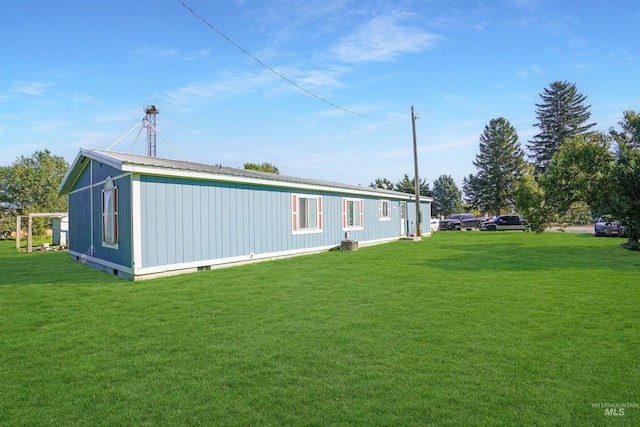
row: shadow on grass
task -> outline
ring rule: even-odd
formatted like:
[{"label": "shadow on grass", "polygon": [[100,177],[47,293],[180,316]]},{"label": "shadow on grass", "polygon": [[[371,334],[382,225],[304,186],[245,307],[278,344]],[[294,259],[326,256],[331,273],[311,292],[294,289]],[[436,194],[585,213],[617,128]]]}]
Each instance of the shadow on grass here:
[{"label": "shadow on grass", "polygon": [[69,285],[78,284],[101,284],[114,281],[123,283],[122,279],[118,279],[104,272],[85,266],[80,263],[71,260],[68,251],[20,253],[12,246],[15,242],[0,242],[0,285],[28,285],[61,284]]},{"label": "shadow on grass", "polygon": [[[540,271],[564,268],[577,269],[587,269],[625,271],[640,271],[640,257],[631,255],[621,247],[623,239],[606,239],[601,242],[594,241],[594,236],[589,234],[574,234],[565,239],[558,239],[550,244],[536,245],[529,242],[499,241],[495,239],[484,239],[480,242],[470,239],[466,242],[462,242],[458,239],[451,239],[451,244],[446,246],[446,251],[443,257],[431,257],[424,263],[430,268],[442,269],[452,271]],[[609,245],[614,240],[620,245]]]},{"label": "shadow on grass", "polygon": [[[418,243],[375,246],[339,257],[345,264],[327,266],[323,260],[315,257],[311,270],[338,269],[352,276],[370,273],[372,259],[379,265],[387,265],[382,260],[386,259],[394,271],[402,264],[414,273],[421,274],[425,269],[433,271],[442,270],[459,273],[488,271],[499,272],[566,270],[624,271],[640,272],[640,253],[622,249],[623,239],[597,239],[589,234],[576,235],[536,236],[529,233],[523,234],[452,233],[445,235],[437,235]],[[56,252],[20,254],[11,246],[13,242],[0,242],[0,285],[68,285],[125,284],[129,282],[71,260],[67,252]],[[298,271],[302,260],[297,259],[294,266],[278,264],[278,268],[293,268]],[[365,257],[361,264],[354,263],[354,258]],[[330,263],[339,261],[332,257]]]}]

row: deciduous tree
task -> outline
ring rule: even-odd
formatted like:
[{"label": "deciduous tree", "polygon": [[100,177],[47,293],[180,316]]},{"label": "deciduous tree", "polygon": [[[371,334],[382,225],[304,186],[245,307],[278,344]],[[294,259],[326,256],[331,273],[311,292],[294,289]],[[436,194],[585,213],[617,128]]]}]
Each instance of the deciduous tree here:
[{"label": "deciduous tree", "polygon": [[517,182],[514,195],[518,211],[525,217],[532,231],[538,234],[544,232],[548,224],[548,222],[553,216],[556,210],[547,202],[545,193],[536,180],[533,165],[528,164],[525,169],[522,176]]},{"label": "deciduous tree", "polygon": [[610,199],[615,192],[612,179],[614,163],[608,140],[603,134],[593,132],[587,134],[565,139],[543,173],[538,175],[536,180],[531,166],[519,182],[516,191],[516,201],[519,211],[523,213],[531,225],[532,231],[542,232],[551,219],[562,221],[568,217],[589,212],[588,206],[600,213],[607,213]]},{"label": "deciduous tree", "polygon": [[630,247],[634,249],[639,249],[640,229],[640,148],[625,146],[620,150],[614,173],[617,190],[617,198],[612,201],[611,210],[612,215],[620,220],[626,225],[629,238]]},{"label": "deciduous tree", "polygon": [[612,176],[614,164],[614,158],[610,150],[610,144],[605,135],[595,132],[566,139],[553,157],[546,170],[539,178],[540,184],[545,190],[548,202],[556,208],[558,214],[565,214],[574,203],[583,201],[594,207],[608,205],[613,192],[616,191],[612,187]]},{"label": "deciduous tree", "polygon": [[640,236],[640,115],[633,111],[625,111],[623,120],[617,124],[622,128],[621,132],[610,129],[610,135],[617,146],[616,163],[613,173],[616,191],[615,198],[611,198],[610,211],[613,216],[623,221],[627,227],[629,239],[628,247],[638,249]]},{"label": "deciduous tree", "polygon": [[272,173],[279,174],[279,172],[278,168],[274,165],[270,163],[266,162],[265,162],[261,164],[251,163],[244,163],[243,168],[247,170],[253,170]]},{"label": "deciduous tree", "polygon": [[[3,167],[0,171],[0,217],[4,220],[1,226],[2,231],[14,230],[15,215],[24,215],[37,212],[66,212],[68,208],[67,199],[58,194],[58,188],[68,169],[68,165],[64,158],[52,155],[48,150],[35,152],[31,157],[20,156],[11,167]],[[42,234],[44,225],[39,221],[34,221],[34,234]]]},{"label": "deciduous tree", "polygon": [[[639,249],[640,228],[640,117],[634,111],[627,111],[619,125],[623,131],[610,130],[609,136],[594,132],[566,139],[552,159],[545,172],[538,176],[538,181],[543,190],[535,189],[536,182],[531,178],[521,180],[518,189],[518,205],[526,214],[528,206],[532,206],[533,215],[528,220],[534,219],[537,214],[550,216],[564,213],[575,202],[586,201],[598,215],[608,214],[614,218],[622,221],[627,228],[629,239],[626,246],[635,249]],[[611,152],[610,141],[617,143],[617,149],[615,155]]]}]

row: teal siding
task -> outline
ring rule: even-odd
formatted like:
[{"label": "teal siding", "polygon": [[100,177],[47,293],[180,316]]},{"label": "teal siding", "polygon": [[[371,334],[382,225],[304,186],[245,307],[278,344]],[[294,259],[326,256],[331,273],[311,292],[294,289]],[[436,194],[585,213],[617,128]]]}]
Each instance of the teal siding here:
[{"label": "teal siding", "polygon": [[95,160],[92,160],[92,165],[91,169],[92,177],[92,183],[95,184],[105,181],[107,177],[115,177],[124,173],[120,170],[112,167]]},{"label": "teal siding", "polygon": [[114,185],[118,187],[118,249],[110,248],[102,246],[102,214],[101,201],[103,185],[97,185],[92,188],[93,196],[93,220],[92,224],[93,232],[93,237],[94,257],[122,266],[131,267],[133,263],[132,256],[132,225],[131,220],[132,216],[131,205],[131,180],[130,176],[125,176],[118,179],[114,179]]},{"label": "teal siding", "polygon": [[90,160],[86,158],[84,164],[84,168],[75,183],[74,187],[78,189],[87,187],[91,185],[91,175]]},{"label": "teal siding", "polygon": [[90,189],[84,190],[69,194],[69,250],[86,255],[92,255],[92,250],[91,231],[89,227],[91,223],[91,193]]},{"label": "teal siding", "polygon": [[[342,228],[342,199],[347,196],[338,193],[294,191],[282,188],[171,177],[140,176],[141,204],[142,268],[193,262],[269,253],[335,245],[339,245],[344,236]],[[387,198],[391,203],[391,221],[380,221],[378,217],[378,197],[350,196],[364,201],[364,229],[349,232],[352,239],[363,241],[400,237],[400,200]],[[291,193],[323,196],[323,233],[297,234],[292,233]],[[407,217],[410,222],[415,218],[415,204],[407,202]],[[430,208],[427,202],[422,210]],[[429,218],[430,212],[423,216]]]},{"label": "teal siding", "polygon": [[421,209],[423,214],[422,217],[421,227],[423,234],[426,234],[430,232],[431,204],[432,203],[426,202],[422,202],[421,200],[420,206],[421,204]]},{"label": "teal siding", "polygon": [[101,168],[98,162],[93,161],[93,165],[87,165],[80,175],[69,195],[69,246],[71,251],[104,260],[119,265],[127,267],[132,267],[132,231],[131,180],[129,175],[114,179],[114,183],[118,188],[118,249],[102,247],[102,214],[101,199],[105,179],[110,176],[115,178],[123,172],[103,164]]},{"label": "teal siding", "polygon": [[[204,266],[209,261],[237,258],[246,259],[252,254],[264,255],[338,246],[345,237],[345,232],[342,228],[342,203],[344,198],[363,200],[364,217],[362,230],[349,230],[349,238],[363,242],[370,242],[401,237],[400,203],[406,203],[406,233],[415,230],[415,203],[404,199],[402,195],[370,194],[356,188],[342,190],[323,187],[310,191],[273,186],[215,181],[216,177],[211,174],[211,180],[136,174],[136,187],[139,191],[139,199],[133,200],[132,174],[85,157],[75,168],[73,184],[69,183],[64,191],[69,192],[70,248],[74,253],[93,257],[93,261],[102,260],[109,263],[106,268],[133,267],[134,235],[140,237],[140,242],[136,242],[136,253],[141,257],[135,269],[170,266],[183,267],[186,262]],[[322,196],[322,232],[299,234],[292,231],[292,194]],[[102,247],[101,197],[105,179],[112,178],[118,189],[118,248]],[[380,199],[390,200],[390,221],[379,220],[378,203]],[[423,219],[422,228],[424,233],[429,233],[430,202],[422,202]],[[353,195],[336,191],[364,192]],[[140,224],[140,230],[133,230],[133,223]]]},{"label": "teal siding", "polygon": [[[430,230],[431,206],[430,202],[421,201],[422,221],[420,225],[423,234],[428,234]],[[406,215],[408,223],[407,227],[407,232],[413,232],[415,228],[415,220],[416,216],[415,201],[408,201],[407,204],[407,210]]]},{"label": "teal siding", "polygon": [[[185,245],[185,240],[184,236],[185,230],[185,223],[184,225],[185,218],[183,211],[184,204],[182,196],[182,191],[178,191],[175,185],[172,185],[171,199],[168,200],[174,200],[175,204],[173,205],[175,216],[175,221],[174,226],[168,228],[168,237],[173,235],[174,239],[172,242],[175,247],[175,253],[172,259],[175,259],[177,263],[185,262],[185,253],[184,249]],[[166,210],[171,210],[171,205],[170,201]]]}]

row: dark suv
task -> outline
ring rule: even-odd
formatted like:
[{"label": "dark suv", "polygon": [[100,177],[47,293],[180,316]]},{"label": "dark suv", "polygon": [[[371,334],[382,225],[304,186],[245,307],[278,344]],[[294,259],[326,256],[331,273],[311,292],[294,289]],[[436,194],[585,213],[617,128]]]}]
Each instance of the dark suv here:
[{"label": "dark suv", "polygon": [[450,216],[446,219],[439,222],[439,230],[461,230],[461,220],[466,219],[471,219],[476,217],[472,214],[466,213],[460,214],[454,214]]},{"label": "dark suv", "polygon": [[521,217],[517,215],[502,215],[497,217],[492,221],[484,224],[484,229],[488,231],[511,230],[520,230],[525,231],[529,228],[525,220]]},{"label": "dark suv", "polygon": [[460,224],[462,229],[470,230],[483,228],[484,223],[490,222],[491,218],[486,216],[477,217],[468,219],[463,219]]},{"label": "dark suv", "polygon": [[615,236],[624,237],[625,235],[626,228],[617,220],[612,219],[611,217],[605,216],[593,220],[594,226],[594,233],[596,237],[601,236]]}]

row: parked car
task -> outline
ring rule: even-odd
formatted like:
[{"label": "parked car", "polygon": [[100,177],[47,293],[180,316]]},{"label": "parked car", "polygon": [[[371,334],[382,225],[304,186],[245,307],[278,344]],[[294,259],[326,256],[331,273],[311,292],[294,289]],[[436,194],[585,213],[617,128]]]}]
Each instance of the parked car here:
[{"label": "parked car", "polygon": [[463,218],[460,222],[461,229],[471,230],[478,228],[482,228],[483,224],[488,222],[492,219],[486,216],[477,217],[464,219]]},{"label": "parked car", "polygon": [[476,217],[472,214],[466,213],[456,214],[450,215],[447,219],[439,221],[439,230],[461,230],[461,220],[466,219],[471,219]]},{"label": "parked car", "polygon": [[502,215],[497,217],[492,221],[485,223],[483,229],[489,231],[512,230],[520,230],[525,231],[529,229],[528,225],[524,219],[520,216],[516,215]]},{"label": "parked car", "polygon": [[599,217],[594,220],[594,234],[596,237],[603,236],[614,236],[621,237],[625,235],[625,227],[617,220],[612,219],[608,217]]},{"label": "parked car", "polygon": [[439,219],[437,218],[431,218],[430,221],[430,230],[433,231],[438,231],[439,229]]}]

